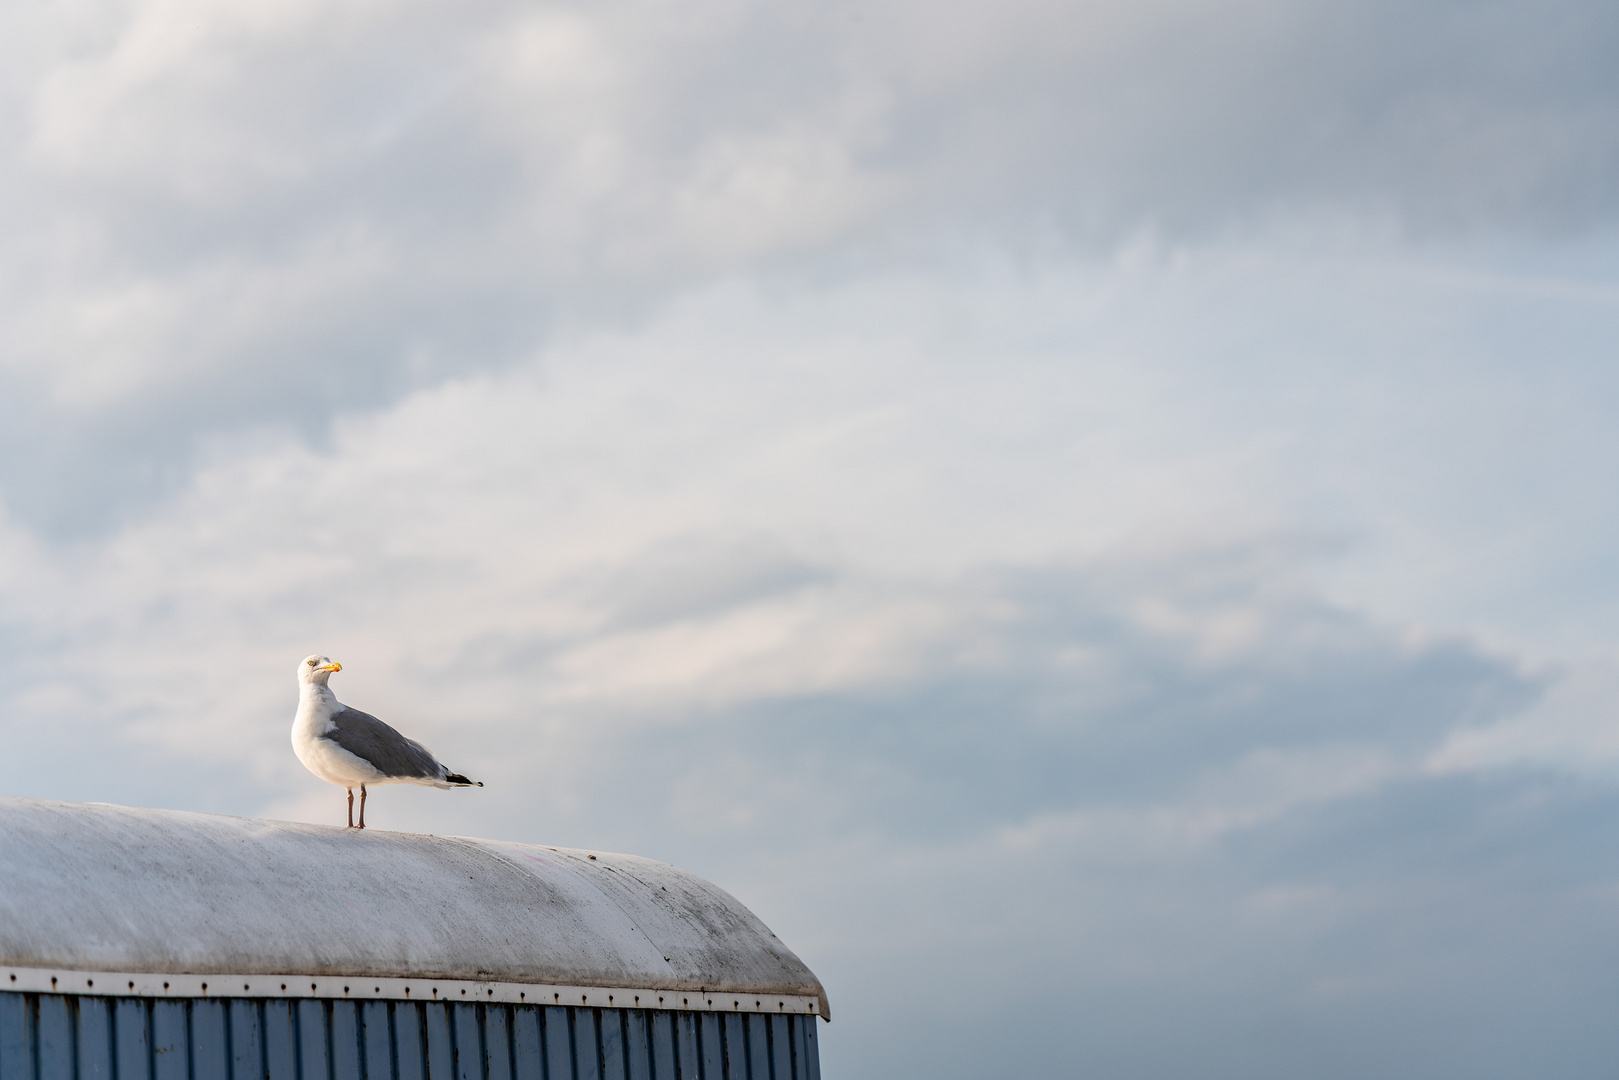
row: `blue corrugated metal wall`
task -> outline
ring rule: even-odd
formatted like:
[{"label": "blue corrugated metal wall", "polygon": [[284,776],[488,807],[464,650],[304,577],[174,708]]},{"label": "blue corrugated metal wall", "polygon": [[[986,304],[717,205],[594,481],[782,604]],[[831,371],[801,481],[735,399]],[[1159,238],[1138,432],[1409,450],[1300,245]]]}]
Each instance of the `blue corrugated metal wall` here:
[{"label": "blue corrugated metal wall", "polygon": [[761,1080],[820,1080],[814,1017],[805,1016],[700,1013],[548,1006],[376,1001],[220,999],[173,1000],[0,992],[0,1080]]}]

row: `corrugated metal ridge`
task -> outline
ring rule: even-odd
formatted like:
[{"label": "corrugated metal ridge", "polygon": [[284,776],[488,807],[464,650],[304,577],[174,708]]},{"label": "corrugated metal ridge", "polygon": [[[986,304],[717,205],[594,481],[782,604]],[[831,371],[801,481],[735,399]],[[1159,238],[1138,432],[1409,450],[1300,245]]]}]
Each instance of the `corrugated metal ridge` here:
[{"label": "corrugated metal ridge", "polygon": [[242,998],[470,1002],[703,1012],[822,1015],[816,996],[741,994],[732,991],[585,986],[454,980],[313,976],[298,974],[201,974],[98,972],[0,966],[0,991],[30,992],[115,997],[178,998]]}]

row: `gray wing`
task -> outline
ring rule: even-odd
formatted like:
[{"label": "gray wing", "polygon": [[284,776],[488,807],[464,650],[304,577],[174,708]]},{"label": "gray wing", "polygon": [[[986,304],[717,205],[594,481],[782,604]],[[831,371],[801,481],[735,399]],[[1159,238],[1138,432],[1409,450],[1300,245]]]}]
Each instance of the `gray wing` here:
[{"label": "gray wing", "polygon": [[432,753],[418,743],[404,736],[378,718],[344,705],[332,715],[333,728],[322,736],[333,741],[341,748],[368,762],[388,777],[415,779],[441,779],[444,771]]}]

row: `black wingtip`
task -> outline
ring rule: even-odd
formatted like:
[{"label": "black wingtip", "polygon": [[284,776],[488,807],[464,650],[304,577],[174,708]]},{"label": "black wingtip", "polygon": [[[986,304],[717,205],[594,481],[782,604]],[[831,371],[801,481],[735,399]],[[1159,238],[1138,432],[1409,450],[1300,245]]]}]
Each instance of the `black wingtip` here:
[{"label": "black wingtip", "polygon": [[462,786],[475,786],[482,787],[485,785],[480,781],[473,781],[461,774],[452,773],[448,773],[444,778],[446,782]]}]

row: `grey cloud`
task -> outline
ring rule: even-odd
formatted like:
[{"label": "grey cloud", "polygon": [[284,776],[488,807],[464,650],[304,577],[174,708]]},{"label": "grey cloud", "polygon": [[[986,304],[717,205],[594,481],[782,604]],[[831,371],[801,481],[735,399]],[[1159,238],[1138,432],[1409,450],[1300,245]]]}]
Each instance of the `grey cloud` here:
[{"label": "grey cloud", "polygon": [[[983,184],[1020,186],[1034,210],[1104,234],[1150,221],[1173,233],[1227,228],[1255,218],[1314,207],[1382,216],[1421,233],[1507,228],[1577,230],[1610,218],[1614,208],[1605,182],[1618,150],[1611,135],[1618,90],[1605,62],[1619,24],[1598,5],[1568,4],[1546,9],[1511,4],[1333,5],[1187,5],[1157,9],[1158,19],[1095,62],[1083,55],[1035,68],[1049,77],[1037,90],[1028,76],[969,86],[941,108],[940,143],[955,117],[978,117],[982,129],[969,135],[998,140],[996,160],[1022,159],[1027,164]],[[1032,116],[1034,122],[1003,124],[1000,119]]]},{"label": "grey cloud", "polygon": [[[572,760],[579,803],[545,825],[629,850],[658,850],[714,876],[763,909],[827,979],[843,1017],[824,1037],[828,1062],[848,1076],[978,1077],[1007,1069],[1145,1077],[1515,1076],[1556,1043],[1569,1076],[1597,1076],[1607,1063],[1601,1022],[1607,975],[1586,949],[1612,950],[1604,897],[1609,895],[1612,791],[1534,772],[1434,775],[1422,763],[1449,732],[1519,714],[1543,688],[1514,664],[1459,639],[1416,643],[1303,592],[1279,588],[1278,565],[1251,552],[1224,551],[1131,565],[990,572],[959,583],[968,625],[921,670],[878,687],[746,702],[667,723],[654,705],[640,720],[599,718],[593,747]],[[1184,625],[1207,630],[1238,613],[1257,629],[1214,650]],[[1185,625],[1142,618],[1143,609],[1187,612]]]},{"label": "grey cloud", "polygon": [[[1284,5],[1257,3],[857,5],[809,13],[744,4],[699,4],[674,22],[655,4],[609,11],[575,6],[391,7],[296,19],[260,42],[217,28],[135,77],[125,73],[136,34],[160,35],[157,19],[135,20],[122,40],[82,53],[33,89],[33,149],[10,169],[69,184],[34,196],[69,198],[147,259],[284,240],[359,221],[442,251],[479,250],[519,260],[553,289],[584,275],[680,274],[735,262],[694,233],[663,267],[618,261],[637,233],[668,227],[725,146],[736,174],[712,176],[739,215],[772,175],[768,147],[826,138],[863,174],[895,181],[890,197],[828,228],[775,235],[770,219],[753,222],[772,245],[743,256],[800,251],[870,233],[871,216],[960,228],[978,215],[1056,217],[1129,231],[1145,222],[1218,224],[1237,216],[1323,200],[1449,225],[1578,224],[1612,212],[1603,177],[1614,156],[1611,120],[1619,95],[1607,63],[1619,22],[1605,5],[1568,0],[1555,4]],[[110,143],[83,143],[110,121],[96,107],[135,106]],[[201,101],[184,92],[204,70],[217,94]],[[514,226],[526,244],[502,243]]]},{"label": "grey cloud", "polygon": [[602,573],[599,581],[586,574],[569,590],[576,590],[609,612],[604,627],[614,629],[645,629],[687,619],[700,618],[768,598],[777,598],[804,588],[833,581],[836,576],[834,569],[813,563],[779,543],[760,537],[724,543],[692,537],[656,545],[630,562]]},{"label": "grey cloud", "polygon": [[806,12],[716,1],[684,9],[490,6],[213,7],[190,23],[183,7],[110,8],[80,23],[49,7],[11,16],[35,47],[7,91],[0,168],[10,188],[3,280],[6,502],[24,520],[62,536],[101,530],[184,481],[200,442],[257,426],[301,428],[316,439],[333,413],[377,406],[455,373],[501,367],[544,342],[558,319],[618,319],[706,277],[847,260],[930,258],[946,236],[1107,244],[1144,227],[1176,236],[1213,235],[1282,214],[1367,214],[1421,232],[1591,229],[1611,219],[1618,86],[1609,69],[1619,21],[1605,4],[1060,4],[1007,5],[853,5]]},{"label": "grey cloud", "polygon": [[[1457,728],[1483,726],[1516,714],[1540,697],[1543,682],[1459,639],[1411,645],[1356,616],[1302,594],[1267,596],[1261,586],[1275,571],[1242,551],[1114,568],[986,573],[961,584],[955,603],[969,616],[915,675],[860,688],[757,699],[719,711],[701,709],[676,729],[642,732],[644,762],[658,767],[633,781],[642,812],[656,816],[686,772],[703,770],[719,745],[745,755],[748,775],[763,769],[782,790],[819,792],[813,829],[872,831],[913,842],[968,836],[1086,807],[1146,806],[1194,797],[1209,777],[1241,769],[1256,755],[1376,750],[1409,771]],[[1160,605],[1203,632],[1227,619],[1249,625],[1217,647],[1155,624],[1141,609]],[[781,834],[774,812],[759,820],[759,841]],[[690,723],[700,723],[706,736],[694,741]]]},{"label": "grey cloud", "polygon": [[[903,976],[969,989],[985,1004],[930,1044],[918,1039],[891,1046],[830,1031],[828,1042],[857,1075],[982,1076],[1009,1060],[1030,1071],[1136,1077],[1434,1076],[1503,1078],[1531,1074],[1553,1053],[1566,1076],[1599,1076],[1605,1063],[1600,1020],[1613,1001],[1603,971],[1616,943],[1604,911],[1612,874],[1602,854],[1613,833],[1592,820],[1612,813],[1612,800],[1517,776],[1490,786],[1427,781],[1292,816],[1201,859],[1151,859],[1133,877],[1091,862],[1049,870],[1034,859],[1000,858],[1004,885],[980,891],[960,875],[953,881],[972,930],[923,963],[892,955],[863,962],[851,948],[828,985],[846,986],[845,1017],[876,1001],[861,988]],[[1006,924],[1028,914],[1019,891],[1037,892],[1054,910],[1016,936],[1045,949],[1045,960],[1019,952],[1021,980],[1009,987],[993,981],[995,948],[1014,949]],[[915,904],[916,894],[876,894],[874,903]],[[1541,853],[1548,833],[1568,836],[1555,855]],[[981,953],[965,943],[973,937],[995,942]],[[921,1067],[904,1058],[921,1044]]]}]

